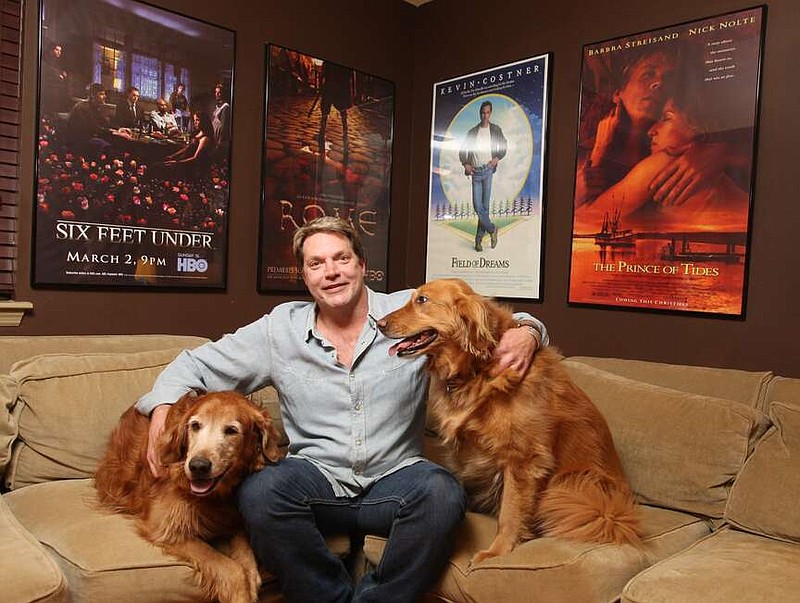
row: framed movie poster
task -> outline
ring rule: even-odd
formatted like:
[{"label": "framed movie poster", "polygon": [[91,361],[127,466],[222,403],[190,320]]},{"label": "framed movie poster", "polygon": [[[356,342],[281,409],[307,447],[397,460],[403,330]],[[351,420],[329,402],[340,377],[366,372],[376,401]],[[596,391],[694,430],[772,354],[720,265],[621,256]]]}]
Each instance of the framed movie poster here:
[{"label": "framed movie poster", "polygon": [[394,104],[394,85],[391,81],[327,60],[275,45],[266,47],[267,72],[265,134],[260,234],[259,291],[293,291],[305,289],[298,263],[292,253],[292,236],[300,226],[318,216],[335,216],[348,220],[360,235],[367,254],[366,284],[375,291],[386,292]]},{"label": "framed movie poster", "polygon": [[35,231],[32,284],[52,286],[177,287],[225,288],[226,278],[230,167],[231,88],[234,66],[235,32],[133,0],[41,0]]},{"label": "framed movie poster", "polygon": [[584,46],[583,53],[569,294],[570,303],[736,317],[744,316],[754,179],[756,129],[765,7],[758,7]]},{"label": "framed movie poster", "polygon": [[426,280],[456,276],[466,281],[482,295],[540,300],[544,205],[543,201],[546,145],[550,56],[545,54],[434,84],[426,271]]}]

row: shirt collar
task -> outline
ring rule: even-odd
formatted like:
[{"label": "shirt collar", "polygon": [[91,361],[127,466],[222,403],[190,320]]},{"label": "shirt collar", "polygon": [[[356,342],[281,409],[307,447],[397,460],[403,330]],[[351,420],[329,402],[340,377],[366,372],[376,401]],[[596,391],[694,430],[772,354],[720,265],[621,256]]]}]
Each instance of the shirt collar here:
[{"label": "shirt collar", "polygon": [[[389,311],[384,312],[381,306],[379,297],[370,288],[365,286],[367,291],[368,303],[368,320],[371,327],[374,328],[378,320]],[[316,317],[318,306],[315,300],[308,305],[304,331],[306,342],[312,337],[322,340],[322,338],[316,330]]]}]

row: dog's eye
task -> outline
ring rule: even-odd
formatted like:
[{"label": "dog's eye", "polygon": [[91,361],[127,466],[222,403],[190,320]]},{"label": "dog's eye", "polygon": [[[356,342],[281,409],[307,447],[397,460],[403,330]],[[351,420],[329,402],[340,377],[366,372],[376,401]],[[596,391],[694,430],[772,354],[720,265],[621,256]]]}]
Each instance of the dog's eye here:
[{"label": "dog's eye", "polygon": [[194,420],[190,422],[189,427],[193,432],[197,432],[201,429],[201,425],[199,421]]},{"label": "dog's eye", "polygon": [[427,303],[429,301],[427,297],[421,295],[417,297],[416,302],[416,303],[421,304]]},{"label": "dog's eye", "polygon": [[235,435],[239,433],[238,429],[234,426],[227,426],[224,430],[224,434],[230,436]]}]

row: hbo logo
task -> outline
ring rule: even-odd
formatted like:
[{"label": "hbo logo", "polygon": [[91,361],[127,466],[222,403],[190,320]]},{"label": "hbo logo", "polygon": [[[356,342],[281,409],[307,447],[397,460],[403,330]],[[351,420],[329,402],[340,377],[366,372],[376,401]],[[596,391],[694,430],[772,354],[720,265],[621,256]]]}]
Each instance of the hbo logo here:
[{"label": "hbo logo", "polygon": [[177,259],[177,272],[206,272],[208,268],[208,262],[204,259],[186,258],[182,257]]}]

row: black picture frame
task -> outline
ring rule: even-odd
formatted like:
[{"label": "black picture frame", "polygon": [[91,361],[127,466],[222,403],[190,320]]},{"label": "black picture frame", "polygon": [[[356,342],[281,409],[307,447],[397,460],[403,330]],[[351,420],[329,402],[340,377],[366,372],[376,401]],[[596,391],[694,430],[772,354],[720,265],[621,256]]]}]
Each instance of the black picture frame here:
[{"label": "black picture frame", "polygon": [[761,71],[766,22],[766,6],[762,5],[583,46],[583,55],[573,209],[573,228],[568,299],[569,305],[673,313],[707,317],[741,319],[745,317],[754,198]]},{"label": "black picture frame", "polygon": [[340,217],[350,222],[362,239],[367,257],[366,284],[375,291],[386,292],[388,287],[389,226],[391,208],[391,175],[394,135],[395,86],[392,81],[336,62],[274,44],[265,46],[266,77],[264,112],[264,134],[257,290],[261,293],[305,290],[300,269],[292,253],[292,237],[297,228],[311,219],[325,215]]},{"label": "black picture frame", "polygon": [[[236,35],[232,30],[136,0],[39,0],[39,77],[37,95],[37,140],[35,162],[33,256],[31,280],[33,287],[83,287],[158,290],[168,288],[225,289],[227,277],[228,215],[230,202],[232,97]],[[127,110],[131,86],[139,89],[135,110]],[[159,98],[167,102],[166,110],[159,109]],[[183,100],[178,94],[178,83],[183,84]]]},{"label": "black picture frame", "polygon": [[[481,294],[498,298],[539,302],[543,299],[546,196],[546,174],[553,53],[545,53],[435,83],[433,87],[426,279],[460,277]],[[490,183],[488,188],[476,188],[478,175],[472,164],[483,162],[476,150],[484,108],[488,109],[492,159],[497,158],[494,169],[484,167],[480,181]],[[478,189],[490,195],[484,216],[479,218]]]}]

